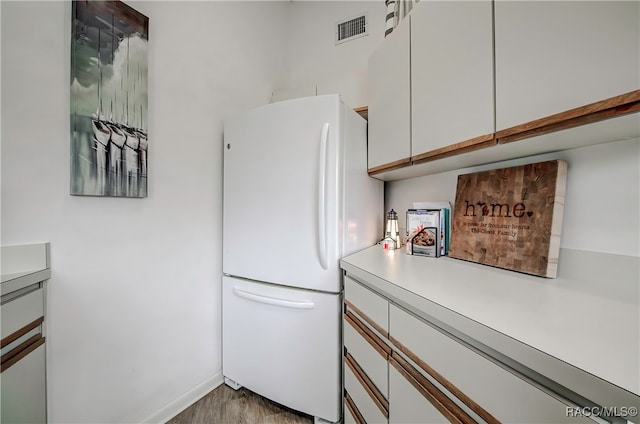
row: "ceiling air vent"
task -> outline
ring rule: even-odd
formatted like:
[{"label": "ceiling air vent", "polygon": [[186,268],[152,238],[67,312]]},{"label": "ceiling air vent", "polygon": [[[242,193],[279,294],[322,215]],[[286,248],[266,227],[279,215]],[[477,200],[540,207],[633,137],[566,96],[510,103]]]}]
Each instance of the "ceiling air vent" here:
[{"label": "ceiling air vent", "polygon": [[367,14],[352,19],[341,21],[336,24],[336,44],[338,44],[358,38],[363,36],[368,35]]}]

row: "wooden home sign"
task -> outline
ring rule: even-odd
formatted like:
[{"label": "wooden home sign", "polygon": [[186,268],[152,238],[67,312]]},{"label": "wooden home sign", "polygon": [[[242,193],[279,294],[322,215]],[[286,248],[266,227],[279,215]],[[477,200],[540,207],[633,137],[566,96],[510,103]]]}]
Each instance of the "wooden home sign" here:
[{"label": "wooden home sign", "polygon": [[555,160],[458,176],[449,256],[461,259],[544,277],[555,278],[557,273],[561,229],[567,174],[567,162]]}]

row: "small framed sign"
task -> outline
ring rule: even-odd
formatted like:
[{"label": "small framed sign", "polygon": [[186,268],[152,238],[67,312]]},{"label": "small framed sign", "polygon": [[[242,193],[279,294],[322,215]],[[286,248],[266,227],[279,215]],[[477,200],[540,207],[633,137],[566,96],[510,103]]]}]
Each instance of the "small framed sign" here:
[{"label": "small framed sign", "polygon": [[449,255],[456,258],[549,278],[556,278],[567,173],[567,163],[560,160],[549,161],[462,175],[458,176],[455,204],[452,222],[451,244]]}]

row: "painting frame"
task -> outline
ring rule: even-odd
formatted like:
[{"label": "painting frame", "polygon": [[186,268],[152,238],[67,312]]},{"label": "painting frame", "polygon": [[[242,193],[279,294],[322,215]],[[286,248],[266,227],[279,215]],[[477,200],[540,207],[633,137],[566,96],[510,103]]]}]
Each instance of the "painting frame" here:
[{"label": "painting frame", "polygon": [[72,5],[71,69],[70,88],[70,195],[83,196],[145,198],[148,194],[148,62],[149,18],[120,1],[81,1],[73,0]]}]

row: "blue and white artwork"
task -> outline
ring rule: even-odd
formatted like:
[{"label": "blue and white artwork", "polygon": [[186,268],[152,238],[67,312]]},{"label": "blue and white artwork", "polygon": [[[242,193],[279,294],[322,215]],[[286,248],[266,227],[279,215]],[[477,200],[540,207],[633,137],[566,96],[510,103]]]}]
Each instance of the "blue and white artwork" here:
[{"label": "blue and white artwork", "polygon": [[120,1],[73,1],[71,68],[71,195],[80,195],[141,198],[147,196],[148,164],[148,95],[147,91],[148,59],[148,18]]}]

